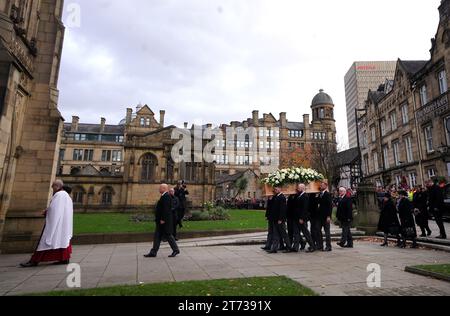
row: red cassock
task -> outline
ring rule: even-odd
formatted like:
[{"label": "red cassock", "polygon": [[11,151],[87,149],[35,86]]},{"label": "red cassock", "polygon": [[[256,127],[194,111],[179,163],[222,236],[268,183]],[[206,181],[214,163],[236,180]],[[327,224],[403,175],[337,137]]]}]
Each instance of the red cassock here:
[{"label": "red cassock", "polygon": [[42,251],[36,251],[33,255],[30,261],[33,263],[50,262],[61,262],[70,260],[72,252],[72,247],[70,244],[69,247],[64,249],[58,249]]}]

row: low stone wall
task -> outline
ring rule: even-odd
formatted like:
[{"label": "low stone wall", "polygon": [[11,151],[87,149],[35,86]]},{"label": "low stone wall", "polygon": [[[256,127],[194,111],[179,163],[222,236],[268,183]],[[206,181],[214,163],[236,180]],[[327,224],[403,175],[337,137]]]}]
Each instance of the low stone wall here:
[{"label": "low stone wall", "polygon": [[[111,233],[109,234],[82,234],[74,236],[72,240],[72,245],[108,244],[131,243],[136,243],[153,242],[154,233]],[[267,231],[263,229],[250,229],[248,230],[241,230],[219,231],[179,232],[177,237],[180,239],[189,239],[210,237],[225,236],[254,233]]]}]

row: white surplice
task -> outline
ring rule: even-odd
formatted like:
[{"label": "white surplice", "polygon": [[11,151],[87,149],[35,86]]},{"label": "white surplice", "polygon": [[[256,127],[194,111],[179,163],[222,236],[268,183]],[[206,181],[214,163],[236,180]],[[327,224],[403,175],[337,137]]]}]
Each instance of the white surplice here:
[{"label": "white surplice", "polygon": [[46,224],[45,228],[38,247],[37,251],[41,251],[61,249],[65,249],[69,247],[73,234],[73,203],[69,194],[64,191],[60,191],[52,197],[49,208],[47,209]]}]

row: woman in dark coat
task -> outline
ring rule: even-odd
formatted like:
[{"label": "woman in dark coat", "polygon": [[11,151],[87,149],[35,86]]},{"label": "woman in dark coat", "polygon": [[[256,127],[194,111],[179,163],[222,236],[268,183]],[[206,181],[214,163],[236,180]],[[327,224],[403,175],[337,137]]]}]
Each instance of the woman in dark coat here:
[{"label": "woman in dark coat", "polygon": [[412,204],[408,198],[408,194],[406,191],[402,191],[398,194],[400,194],[398,206],[399,215],[400,215],[401,228],[403,239],[402,248],[406,248],[406,240],[409,239],[413,242],[412,248],[417,248],[417,235],[416,226],[413,214],[414,213]]},{"label": "woman in dark coat", "polygon": [[378,229],[384,233],[384,243],[380,246],[384,247],[388,246],[388,236],[392,235],[397,237],[397,244],[399,247],[403,244],[401,243],[400,230],[400,223],[398,217],[396,207],[389,192],[384,195],[382,206],[378,227]]},{"label": "woman in dark coat", "polygon": [[422,232],[421,237],[425,237],[430,236],[432,232],[429,226],[429,215],[427,206],[427,202],[428,198],[427,194],[422,187],[418,187],[416,192],[414,194],[413,203],[415,210],[415,217],[417,225],[419,226]]}]

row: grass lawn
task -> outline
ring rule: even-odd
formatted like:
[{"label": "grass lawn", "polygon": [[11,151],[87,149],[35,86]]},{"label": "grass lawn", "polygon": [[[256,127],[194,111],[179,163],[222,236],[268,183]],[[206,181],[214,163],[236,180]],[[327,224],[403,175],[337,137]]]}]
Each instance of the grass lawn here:
[{"label": "grass lawn", "polygon": [[294,296],[317,296],[317,294],[311,290],[292,280],[285,277],[261,277],[257,278],[237,279],[203,281],[181,282],[171,283],[149,284],[137,286],[120,286],[105,288],[54,292],[35,295],[42,296],[193,296],[197,297],[216,296]]},{"label": "grass lawn", "polygon": [[[137,233],[150,232],[154,231],[155,224],[152,222],[136,223],[130,221],[132,214],[113,213],[107,214],[74,214],[74,235],[82,234],[103,233]],[[267,228],[267,223],[264,216],[265,212],[261,211],[237,210],[230,210],[231,219],[227,221],[184,222],[184,227],[179,231],[211,231],[215,230],[219,231],[234,230],[263,229]]]},{"label": "grass lawn", "polygon": [[450,264],[442,264],[440,265],[426,265],[414,266],[413,268],[424,270],[430,272],[436,273],[444,275],[448,277],[450,277]]}]

